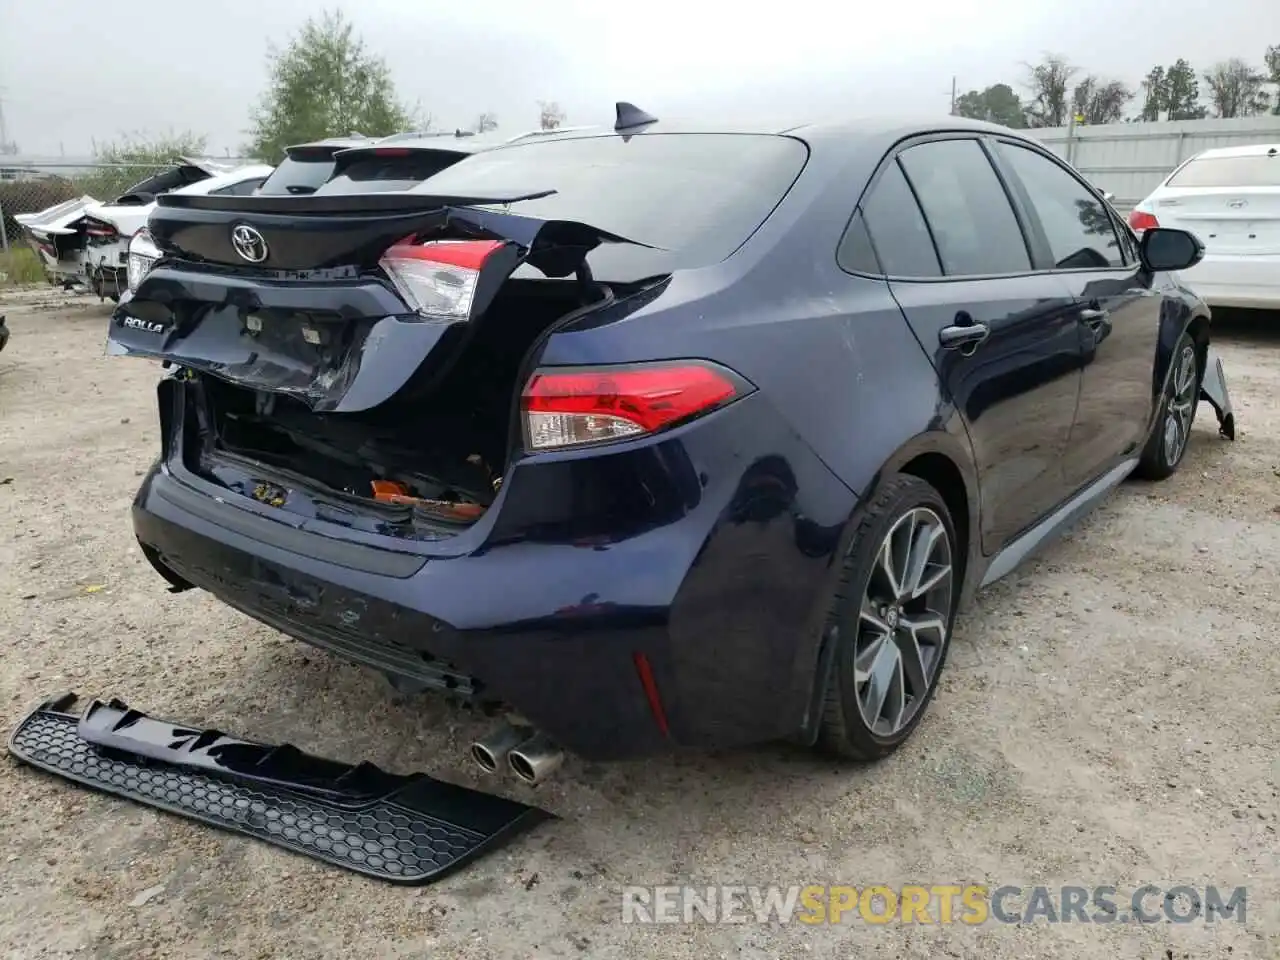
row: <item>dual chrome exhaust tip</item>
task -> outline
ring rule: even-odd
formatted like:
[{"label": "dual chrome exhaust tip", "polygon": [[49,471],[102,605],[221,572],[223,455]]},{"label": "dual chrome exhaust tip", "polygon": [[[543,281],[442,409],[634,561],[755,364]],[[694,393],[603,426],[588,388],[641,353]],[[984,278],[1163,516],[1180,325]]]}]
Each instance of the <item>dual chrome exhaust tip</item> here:
[{"label": "dual chrome exhaust tip", "polygon": [[559,768],[565,759],[564,752],[544,735],[529,728],[506,724],[488,736],[474,742],[470,748],[471,757],[484,771],[491,774],[496,773],[504,766],[519,779],[533,786],[544,782]]}]

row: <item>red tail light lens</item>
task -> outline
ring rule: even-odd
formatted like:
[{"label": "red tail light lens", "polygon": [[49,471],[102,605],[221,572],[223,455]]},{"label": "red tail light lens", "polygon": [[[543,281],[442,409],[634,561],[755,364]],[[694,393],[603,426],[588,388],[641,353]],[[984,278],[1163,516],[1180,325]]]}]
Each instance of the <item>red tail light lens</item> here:
[{"label": "red tail light lens", "polygon": [[1135,209],[1129,214],[1128,221],[1129,225],[1135,232],[1140,233],[1145,230],[1155,228],[1159,226],[1158,220],[1154,215]]},{"label": "red tail light lens", "polygon": [[101,221],[93,220],[86,220],[84,227],[84,231],[86,235],[101,239],[111,239],[118,236],[118,232],[115,226]]},{"label": "red tail light lens", "polygon": [[649,434],[718,409],[746,394],[752,388],[741,378],[722,367],[703,361],[675,361],[647,364],[586,369],[543,369],[533,373],[522,394],[526,446],[530,453],[605,442]]},{"label": "red tail light lens", "polygon": [[424,317],[449,321],[469,319],[479,276],[485,261],[505,245],[502,241],[435,241],[421,244],[407,243],[396,244],[386,251],[379,263],[397,290],[417,313]]}]

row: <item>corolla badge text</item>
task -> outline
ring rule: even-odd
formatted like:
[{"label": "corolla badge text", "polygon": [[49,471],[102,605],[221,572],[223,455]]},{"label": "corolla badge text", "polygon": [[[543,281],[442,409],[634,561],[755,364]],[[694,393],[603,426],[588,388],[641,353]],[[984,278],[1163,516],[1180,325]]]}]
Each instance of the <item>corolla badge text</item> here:
[{"label": "corolla badge text", "polygon": [[161,323],[144,320],[136,317],[129,316],[124,318],[122,322],[123,327],[140,330],[145,332],[158,334],[164,332],[166,325]]}]

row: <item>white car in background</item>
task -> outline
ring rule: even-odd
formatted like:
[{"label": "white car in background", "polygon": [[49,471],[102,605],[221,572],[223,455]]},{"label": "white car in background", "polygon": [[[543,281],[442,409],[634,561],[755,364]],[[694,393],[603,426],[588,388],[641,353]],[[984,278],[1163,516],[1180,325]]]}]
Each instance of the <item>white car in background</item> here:
[{"label": "white car in background", "polygon": [[183,158],[159,173],[131,187],[127,192],[105,203],[86,195],[34,213],[16,215],[14,219],[23,227],[29,243],[39,257],[50,284],[66,287],[87,287],[102,298],[117,299],[126,287],[127,250],[132,237],[143,227],[155,205],[155,196],[168,192],[248,195],[256,190],[273,173],[274,167],[258,164],[229,167],[218,162]]},{"label": "white car in background", "polygon": [[1158,226],[1192,231],[1205,246],[1206,256],[1185,278],[1187,283],[1209,306],[1280,309],[1280,143],[1204,150],[1181,165],[1129,214],[1129,223],[1137,233]]}]

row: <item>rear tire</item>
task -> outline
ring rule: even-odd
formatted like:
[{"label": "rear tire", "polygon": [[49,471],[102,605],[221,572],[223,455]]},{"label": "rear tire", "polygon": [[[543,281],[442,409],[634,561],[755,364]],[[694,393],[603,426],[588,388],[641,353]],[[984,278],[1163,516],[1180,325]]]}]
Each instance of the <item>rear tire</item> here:
[{"label": "rear tire", "polygon": [[1180,338],[1173,353],[1171,372],[1160,399],[1155,426],[1141,454],[1139,463],[1133,474],[1139,478],[1154,481],[1163,480],[1175,473],[1184,457],[1189,443],[1190,432],[1198,408],[1200,388],[1203,376],[1199,355],[1191,338],[1185,331]]},{"label": "rear tire", "polygon": [[918,477],[900,474],[890,477],[860,514],[827,622],[835,647],[818,739],[818,749],[840,757],[868,761],[889,756],[911,736],[932,699],[947,653],[960,594],[963,547],[957,542],[954,525],[941,494]]}]

